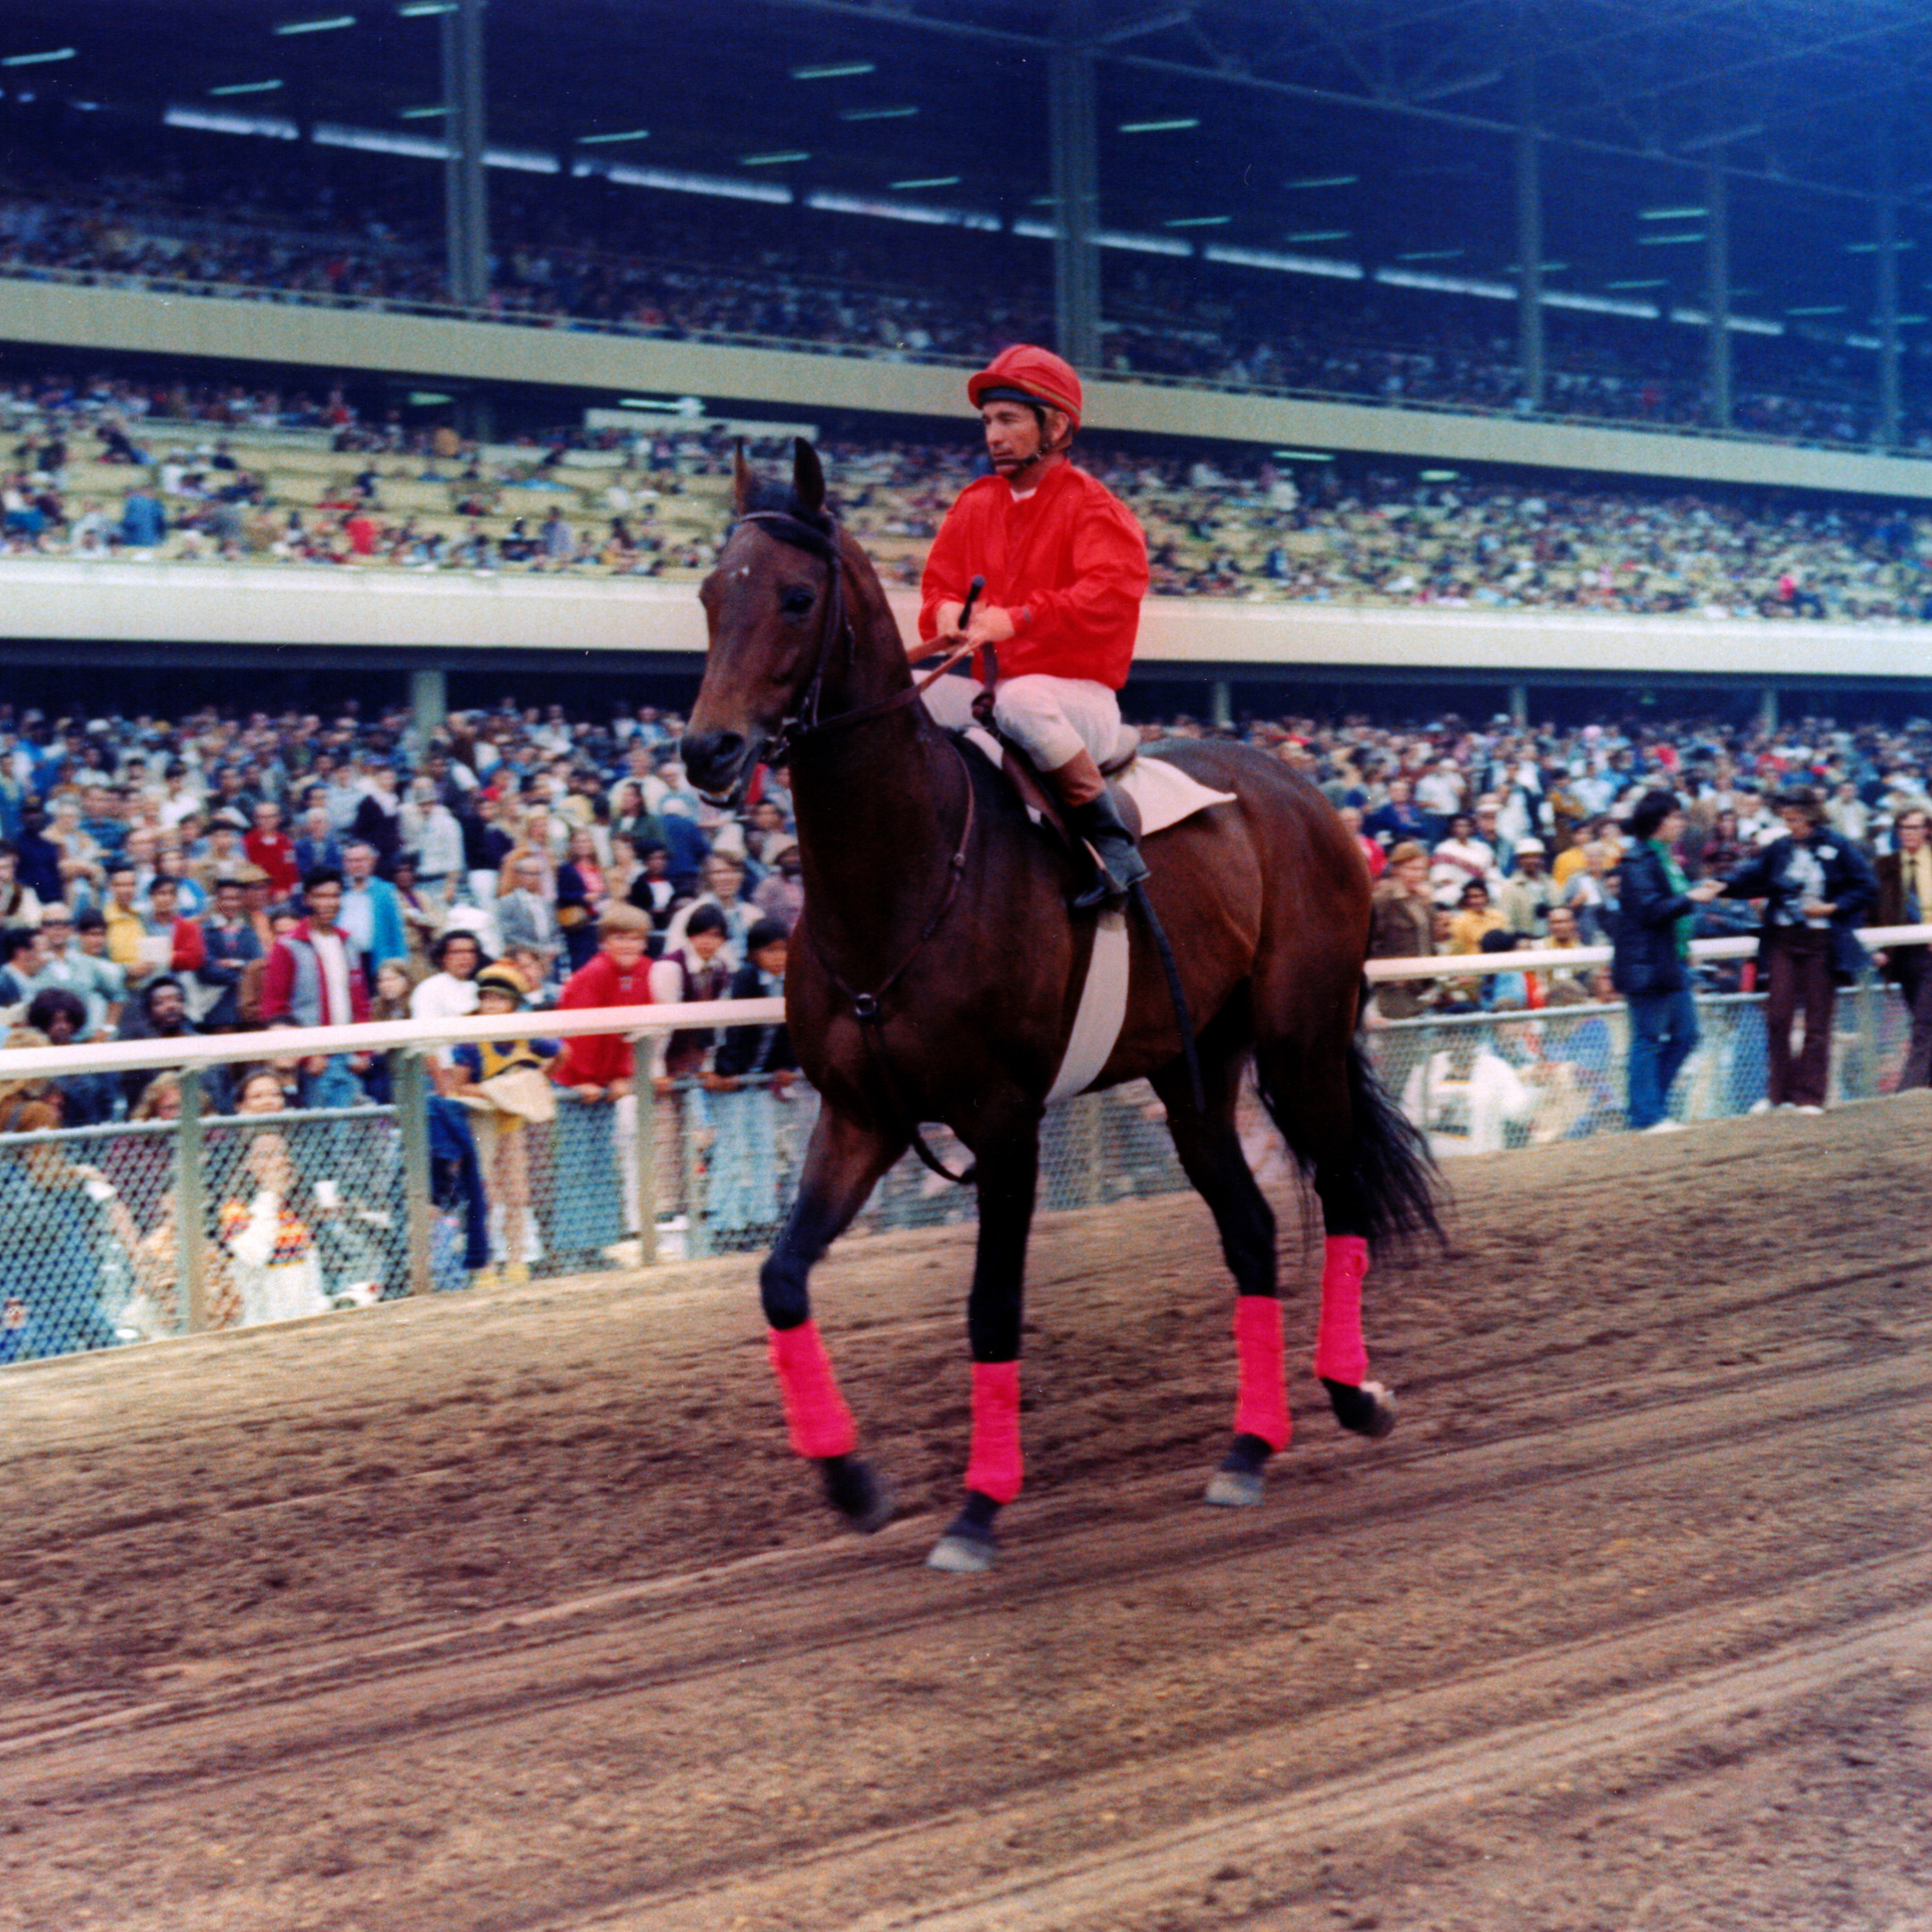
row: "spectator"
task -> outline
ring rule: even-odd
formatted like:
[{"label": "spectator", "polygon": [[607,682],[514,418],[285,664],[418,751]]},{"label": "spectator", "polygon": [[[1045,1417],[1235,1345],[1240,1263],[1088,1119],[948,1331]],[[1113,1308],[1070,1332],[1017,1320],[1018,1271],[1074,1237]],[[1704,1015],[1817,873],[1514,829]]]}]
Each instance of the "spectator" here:
[{"label": "spectator", "polygon": [[263,800],[253,806],[253,828],[243,842],[247,860],[264,872],[273,896],[284,899],[293,894],[301,877],[295,853],[294,841],[282,827],[282,809],[271,800]]},{"label": "spectator", "polygon": [[[46,1097],[58,1097],[61,1125],[68,1128],[106,1124],[115,1117],[121,1100],[112,1074],[96,1072],[66,1074],[49,1082]],[[79,996],[61,987],[48,987],[35,994],[25,1013],[25,1027],[43,1036],[51,1046],[65,1046],[78,1039],[86,1023],[86,1008]]]},{"label": "spectator", "polygon": [[[1433,902],[1428,886],[1429,857],[1422,844],[1406,839],[1391,848],[1387,873],[1373,892],[1368,958],[1426,958],[1436,953],[1431,916]],[[1436,981],[1429,979],[1377,982],[1374,1003],[1383,1019],[1410,1019],[1419,1015],[1436,998]]]},{"label": "spectator", "polygon": [[[302,880],[308,917],[275,940],[266,958],[262,987],[262,1021],[267,1025],[312,1028],[358,1023],[369,1018],[369,993],[365,975],[337,922],[343,890],[343,874],[323,868]],[[308,1106],[336,1107],[354,1106],[364,1097],[355,1076],[360,1058],[332,1054],[302,1076],[303,1104]]]},{"label": "spectator", "polygon": [[245,917],[243,887],[238,878],[219,879],[216,884],[214,911],[201,924],[203,960],[196,973],[199,1022],[208,1032],[233,1032],[242,1023],[240,1002],[242,983],[250,964],[264,958],[264,951],[257,933]]},{"label": "spectator", "polygon": [[[593,1266],[598,1254],[639,1224],[634,1170],[638,1106],[631,1046],[622,1033],[570,1037],[551,1069],[551,1079],[570,1096],[558,1109],[556,1155],[558,1168],[573,1184],[557,1201],[556,1241],[565,1259]],[[650,1002],[646,951],[648,920],[632,907],[617,905],[600,918],[598,954],[569,978],[557,1004],[560,1011],[644,1005]]]},{"label": "spectator", "polygon": [[344,885],[339,924],[356,960],[368,978],[372,978],[376,961],[402,957],[408,952],[408,938],[395,887],[388,881],[377,876],[377,852],[374,845],[360,837],[351,839],[344,851]]},{"label": "spectator", "polygon": [[[1877,895],[1875,924],[1881,926],[1932,924],[1932,812],[1916,804],[1898,812],[1894,821],[1894,851],[1881,857],[1877,865]],[[1877,957],[1885,973],[1898,987],[1911,1020],[1905,1061],[1897,1081],[1900,1089],[1932,1085],[1932,953],[1922,945],[1894,945]]]},{"label": "spectator", "polygon": [[1657,789],[1640,797],[1626,821],[1631,842],[1621,861],[1612,984],[1627,999],[1631,1025],[1627,1080],[1629,1123],[1635,1131],[1674,1131],[1681,1125],[1669,1114],[1671,1089],[1699,1038],[1689,967],[1689,946],[1698,907],[1718,896],[1720,881],[1689,885],[1675,850],[1686,822],[1674,793]]},{"label": "spectator", "polygon": [[[1758,961],[1767,987],[1767,1093],[1752,1112],[1787,1106],[1805,1114],[1820,1114],[1827,1105],[1831,1032],[1836,983],[1857,977],[1867,961],[1855,928],[1877,901],[1877,882],[1859,849],[1824,830],[1825,814],[1817,791],[1795,785],[1779,795],[1776,808],[1785,834],[1758,851],[1721,886],[1725,896],[1765,901]],[[1792,1054],[1792,1023],[1801,1010],[1804,1031],[1802,1052]]]},{"label": "spectator", "polygon": [[[454,1078],[451,1094],[471,1104],[484,1174],[495,1211],[497,1250],[504,1258],[503,1280],[514,1286],[527,1282],[538,1249],[537,1230],[530,1207],[529,1128],[553,1123],[557,1110],[554,1089],[543,1076],[562,1048],[554,1038],[460,1044],[452,1050]],[[485,969],[477,978],[478,1010],[486,1016],[514,1014],[524,1004],[525,989],[515,973],[500,965]]]},{"label": "spectator", "polygon": [[[781,1216],[785,1163],[781,1157],[778,1117],[799,1065],[785,1026],[781,1022],[725,1030],[708,1080],[716,1132],[707,1209],[715,1229],[754,1244],[773,1236]],[[789,943],[784,929],[775,921],[759,921],[750,928],[746,937],[748,958],[732,978],[729,997],[738,1000],[783,996]]]}]

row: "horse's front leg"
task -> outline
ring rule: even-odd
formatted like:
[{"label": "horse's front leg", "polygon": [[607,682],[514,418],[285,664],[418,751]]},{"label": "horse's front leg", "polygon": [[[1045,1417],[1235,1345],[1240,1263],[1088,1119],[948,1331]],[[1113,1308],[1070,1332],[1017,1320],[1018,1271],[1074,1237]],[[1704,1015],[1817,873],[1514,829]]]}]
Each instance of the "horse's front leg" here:
[{"label": "horse's front leg", "polygon": [[994,1525],[1000,1510],[1019,1494],[1023,1470],[1020,1424],[1019,1358],[1021,1353],[1025,1259],[1038,1182],[1039,1117],[1037,1108],[1022,1119],[982,1136],[974,1150],[978,1173],[979,1226],[975,1267],[967,1312],[971,1361],[972,1428],[964,1505],[928,1555],[929,1567],[956,1573],[978,1573],[992,1568],[997,1548]]},{"label": "horse's front leg", "polygon": [[828,1501],[852,1526],[868,1532],[882,1528],[892,1515],[891,1499],[872,1470],[856,1454],[857,1428],[836,1383],[825,1346],[811,1315],[808,1284],[810,1270],[861,1208],[877,1182],[905,1149],[908,1141],[838,1114],[825,1105],[812,1131],[794,1204],[760,1272],[760,1290],[774,1368],[779,1382],[792,1445],[799,1454],[819,1464]]}]

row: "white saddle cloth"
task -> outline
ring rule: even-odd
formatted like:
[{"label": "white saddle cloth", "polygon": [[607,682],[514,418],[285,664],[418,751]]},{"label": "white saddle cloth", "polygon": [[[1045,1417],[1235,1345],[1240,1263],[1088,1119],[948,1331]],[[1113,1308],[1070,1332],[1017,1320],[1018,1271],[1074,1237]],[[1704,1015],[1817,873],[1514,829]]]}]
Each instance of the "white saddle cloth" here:
[{"label": "white saddle cloth", "polygon": [[[1048,1100],[1058,1100],[1086,1090],[1104,1068],[1123,1025],[1129,987],[1129,944],[1124,913],[1114,909],[1098,914],[1092,951],[1077,1013]],[[1137,758],[1118,783],[1140,811],[1143,840],[1213,805],[1234,801],[1234,794],[1203,786],[1174,765],[1142,755]],[[991,733],[976,727],[962,735],[997,767],[1003,763],[1003,749]]]}]

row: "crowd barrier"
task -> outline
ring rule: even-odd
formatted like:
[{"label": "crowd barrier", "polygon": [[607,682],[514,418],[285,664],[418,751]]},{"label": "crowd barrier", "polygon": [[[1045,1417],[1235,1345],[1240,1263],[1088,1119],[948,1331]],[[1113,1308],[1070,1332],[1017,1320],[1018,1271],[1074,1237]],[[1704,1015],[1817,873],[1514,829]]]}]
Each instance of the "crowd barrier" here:
[{"label": "crowd barrier", "polygon": [[[462,1042],[623,1033],[648,1066],[657,1037],[674,1030],[778,1023],[783,1003],[767,1000],[509,1016],[0,1052],[0,1087],[97,1075],[142,1088],[157,1072],[175,1075],[171,1103],[157,1118],[0,1136],[0,1364],[310,1315],[469,1287],[482,1279],[564,1278],[767,1247],[786,1209],[818,1104],[801,1080],[680,1080],[614,1103],[555,1089],[554,1116],[503,1131],[434,1091],[430,1056]],[[1623,1131],[1626,1016],[1620,1001],[1589,998],[1515,1011],[1449,1011],[1391,1021],[1371,1013],[1365,1038],[1384,1081],[1441,1157]],[[1079,1210],[1185,1188],[1153,1089],[1139,1081],[1049,1108],[1042,1141],[1041,1208]],[[1764,1091],[1761,992],[1700,994],[1701,1040],[1676,1088],[1677,1117],[1690,1123],[1747,1112]],[[1876,1097],[1894,1081],[1908,1029],[1899,999],[1870,975],[1840,999],[1832,1059],[1835,1099]],[[240,1114],[230,1110],[234,1070],[275,1062],[327,1097],[326,1063],[368,1055],[386,1100]],[[976,1199],[907,1157],[882,1181],[852,1231],[859,1234],[971,1220]],[[1287,1179],[1285,1154],[1250,1089],[1238,1123],[1250,1163],[1265,1181]],[[1483,968],[1577,975],[1609,960],[1606,947],[1480,956]],[[1476,960],[1371,962],[1370,982],[1444,978],[1480,987]],[[1731,960],[1756,950],[1750,937],[1697,943],[1703,962]],[[1867,932],[1869,945],[1932,941],[1929,926]],[[957,1172],[969,1156],[940,1129],[927,1138]]]}]

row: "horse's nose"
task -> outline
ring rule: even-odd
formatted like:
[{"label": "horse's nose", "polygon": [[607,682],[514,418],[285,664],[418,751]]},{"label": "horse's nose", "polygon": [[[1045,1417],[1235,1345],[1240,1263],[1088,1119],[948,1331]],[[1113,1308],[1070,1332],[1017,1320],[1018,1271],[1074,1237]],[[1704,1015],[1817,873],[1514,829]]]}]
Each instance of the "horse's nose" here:
[{"label": "horse's nose", "polygon": [[744,735],[728,730],[685,733],[680,742],[680,753],[688,775],[699,792],[722,792],[729,789],[738,778],[748,747]]}]

